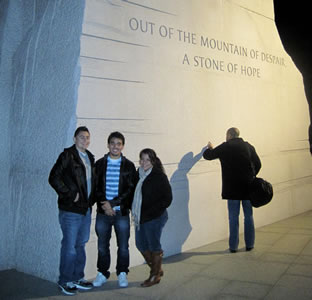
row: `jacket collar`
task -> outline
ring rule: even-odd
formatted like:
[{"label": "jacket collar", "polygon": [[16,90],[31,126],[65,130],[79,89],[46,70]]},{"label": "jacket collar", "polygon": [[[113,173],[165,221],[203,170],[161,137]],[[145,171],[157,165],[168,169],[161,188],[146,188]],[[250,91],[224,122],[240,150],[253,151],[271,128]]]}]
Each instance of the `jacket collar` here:
[{"label": "jacket collar", "polygon": [[230,142],[235,142],[233,143],[238,142],[244,141],[242,138],[238,137],[237,138],[233,138],[228,141],[228,142],[232,143]]},{"label": "jacket collar", "polygon": [[[63,151],[68,151],[72,153],[77,159],[80,158],[78,151],[75,144],[74,143],[71,147],[63,149],[65,150]],[[94,155],[88,150],[86,150],[86,152],[89,158],[91,163],[95,162],[94,161]]]}]

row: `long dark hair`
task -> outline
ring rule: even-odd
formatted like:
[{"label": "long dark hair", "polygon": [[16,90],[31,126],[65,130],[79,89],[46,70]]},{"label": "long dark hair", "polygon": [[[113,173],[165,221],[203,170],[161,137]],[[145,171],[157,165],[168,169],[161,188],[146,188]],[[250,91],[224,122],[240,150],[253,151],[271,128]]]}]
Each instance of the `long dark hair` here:
[{"label": "long dark hair", "polygon": [[139,156],[141,160],[142,159],[142,155],[145,154],[150,158],[151,162],[152,165],[159,170],[164,173],[165,173],[165,171],[161,161],[157,156],[156,152],[152,149],[148,148],[142,149]]}]

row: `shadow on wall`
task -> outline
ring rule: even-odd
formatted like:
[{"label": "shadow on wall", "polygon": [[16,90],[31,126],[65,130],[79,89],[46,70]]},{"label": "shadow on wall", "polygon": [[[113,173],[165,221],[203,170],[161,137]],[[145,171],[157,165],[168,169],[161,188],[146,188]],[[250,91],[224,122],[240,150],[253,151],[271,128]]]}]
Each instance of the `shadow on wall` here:
[{"label": "shadow on wall", "polygon": [[164,229],[162,237],[162,242],[166,257],[167,256],[183,252],[182,251],[182,247],[192,230],[189,217],[189,206],[190,194],[188,177],[187,175],[192,168],[201,158],[204,151],[204,147],[201,152],[194,156],[193,152],[189,152],[184,155],[179,162],[177,170],[174,172],[170,179],[173,195],[173,200],[171,205],[168,210],[169,219]]}]

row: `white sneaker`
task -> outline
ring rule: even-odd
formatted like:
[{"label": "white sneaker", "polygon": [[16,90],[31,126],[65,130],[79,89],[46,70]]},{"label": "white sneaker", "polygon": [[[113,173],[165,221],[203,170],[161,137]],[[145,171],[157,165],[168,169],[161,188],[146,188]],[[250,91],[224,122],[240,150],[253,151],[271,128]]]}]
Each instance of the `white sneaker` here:
[{"label": "white sneaker", "polygon": [[103,284],[107,282],[107,278],[100,272],[98,272],[98,273],[95,280],[93,282],[93,286],[95,287],[99,287],[103,285]]},{"label": "white sneaker", "polygon": [[123,288],[128,287],[128,285],[127,274],[125,272],[121,272],[118,276],[118,278],[119,286]]}]

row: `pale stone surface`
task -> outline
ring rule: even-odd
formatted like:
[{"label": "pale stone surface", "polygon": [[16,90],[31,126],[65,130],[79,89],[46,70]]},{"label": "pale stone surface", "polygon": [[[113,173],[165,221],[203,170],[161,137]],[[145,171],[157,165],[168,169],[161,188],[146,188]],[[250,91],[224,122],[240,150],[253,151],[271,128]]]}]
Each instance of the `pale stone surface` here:
[{"label": "pale stone surface", "polygon": [[[208,162],[201,159],[201,151],[210,139],[216,145],[224,141],[226,129],[234,125],[241,129],[242,137],[254,144],[261,158],[263,166],[260,175],[273,183],[275,194],[272,204],[254,211],[256,227],[265,225],[311,209],[311,180],[312,168],[306,129],[309,123],[308,111],[301,76],[284,50],[275,26],[272,1],[199,1],[148,1],[140,2],[87,0],[81,43],[81,62],[82,74],[78,97],[77,124],[89,126],[93,136],[92,149],[99,159],[106,151],[106,138],[111,131],[119,130],[126,135],[124,154],[138,165],[138,152],[145,147],[154,148],[163,162],[172,186],[174,199],[169,211],[169,220],[164,230],[162,241],[165,255],[170,255],[222,239],[228,235],[228,226],[226,202],[220,200],[221,186],[220,165],[218,161]],[[267,244],[260,247],[268,247],[276,242],[287,228],[275,228],[271,235],[264,238]],[[131,235],[131,264],[135,265],[143,260],[136,249]],[[95,276],[94,271],[89,272],[96,263],[96,257],[89,254],[88,275]],[[112,270],[115,270],[116,244],[114,239],[111,244],[112,254]],[[186,261],[197,262],[199,257],[187,257]],[[296,244],[284,254],[296,252]]]},{"label": "pale stone surface", "polygon": [[55,1],[47,0],[9,1],[5,0],[0,3],[0,16],[1,78],[0,83],[2,137],[0,144],[1,151],[1,203],[2,207],[0,215],[1,240],[0,245],[0,269],[13,268],[55,281],[58,275],[58,265],[61,234],[59,227],[56,194],[48,184],[49,172],[61,151],[72,143],[72,138],[76,123],[77,90],[80,78],[79,56],[80,52],[80,39],[84,9],[84,0]]},{"label": "pale stone surface", "polygon": [[[181,254],[164,259],[163,264],[164,275],[159,284],[148,288],[141,288],[139,284],[148,277],[149,267],[145,264],[131,268],[128,276],[129,288],[119,288],[116,273],[112,274],[109,280],[101,288],[95,288],[90,291],[78,293],[75,299],[140,299],[156,300],[169,299],[185,300],[192,299],[231,299],[261,299],[265,300],[278,299],[292,300],[297,299],[312,299],[312,274],[310,270],[312,254],[312,249],[302,246],[302,250],[307,249],[305,254],[300,253],[294,254],[272,253],[270,248],[274,247],[275,243],[271,244],[271,237],[268,233],[268,243],[263,235],[261,241],[256,241],[256,248],[250,252],[240,249],[238,253],[233,254],[226,250],[227,240],[224,240],[206,245]],[[3,299],[64,299],[69,297],[61,294],[55,283],[46,281],[39,278],[11,270],[0,272],[0,294]],[[302,220],[306,219],[307,213],[298,217],[292,218],[287,222],[290,230],[303,226]],[[262,243],[267,246],[270,242],[271,246],[262,247]],[[212,261],[210,257],[219,258]],[[286,238],[289,233],[284,233]],[[275,227],[280,224],[271,225]],[[259,231],[257,229],[256,238]]]},{"label": "pale stone surface", "polygon": [[[72,136],[76,125],[87,125],[91,132],[91,150],[99,159],[106,151],[106,141],[109,133],[118,129],[126,135],[125,155],[138,165],[138,152],[145,147],[154,148],[163,162],[173,190],[174,199],[169,211],[169,220],[164,230],[162,244],[167,256],[225,239],[228,234],[226,203],[220,199],[221,188],[220,163],[204,161],[201,157],[203,147],[210,140],[216,145],[224,141],[226,128],[236,126],[241,129],[242,137],[254,144],[262,160],[263,166],[260,175],[273,183],[275,194],[272,204],[254,211],[257,228],[311,209],[311,181],[312,167],[307,138],[308,113],[301,76],[284,50],[275,27],[271,0],[259,1],[237,0],[233,1],[167,0],[126,1],[114,0],[68,0],[16,1],[2,0],[0,4],[0,30],[1,63],[0,80],[2,137],[0,144],[1,187],[0,198],[2,205],[0,216],[0,269],[14,268],[56,281],[61,234],[57,218],[56,195],[47,182],[49,172],[59,153],[72,143]],[[237,259],[243,256],[252,264],[268,249],[270,253],[263,257],[264,263],[274,260],[277,269],[306,245],[302,253],[307,256],[312,246],[309,240],[311,220],[308,214],[304,219],[288,220],[272,227],[262,228],[257,250],[245,255],[242,243]],[[96,238],[93,221],[90,242],[87,247],[88,255],[86,276],[93,279],[96,275]],[[213,252],[202,264],[207,267],[220,261],[227,245],[215,244],[218,249],[202,249],[200,253]],[[140,264],[144,261],[135,247],[133,226],[130,241],[131,266]],[[185,264],[199,267],[204,256],[189,254],[184,255]],[[111,243],[113,272],[116,264],[116,240],[113,236]],[[239,261],[230,261],[234,267]]]}]

